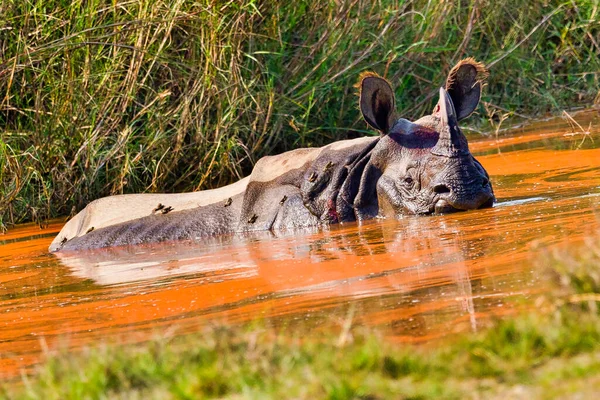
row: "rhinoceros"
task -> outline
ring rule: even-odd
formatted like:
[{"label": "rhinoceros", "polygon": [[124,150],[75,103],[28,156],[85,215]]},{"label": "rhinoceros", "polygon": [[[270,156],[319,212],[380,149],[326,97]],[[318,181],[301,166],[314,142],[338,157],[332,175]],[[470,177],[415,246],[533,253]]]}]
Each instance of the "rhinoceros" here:
[{"label": "rhinoceros", "polygon": [[259,230],[287,230],[342,222],[361,221],[379,217],[398,217],[403,214],[432,214],[491,207],[495,200],[488,174],[470,152],[466,138],[457,123],[471,114],[480,101],[481,83],[487,73],[484,67],[473,59],[460,61],[450,72],[444,86],[439,91],[439,100],[432,113],[414,122],[396,116],[394,92],[389,82],[374,73],[362,73],[357,86],[360,92],[360,110],[368,125],[379,131],[381,135],[335,142],[320,148],[303,148],[259,159],[249,177],[219,189],[180,194],[137,194],[112,196],[93,201],[66,224],[50,246],[50,251],[74,250],[197,238]]}]

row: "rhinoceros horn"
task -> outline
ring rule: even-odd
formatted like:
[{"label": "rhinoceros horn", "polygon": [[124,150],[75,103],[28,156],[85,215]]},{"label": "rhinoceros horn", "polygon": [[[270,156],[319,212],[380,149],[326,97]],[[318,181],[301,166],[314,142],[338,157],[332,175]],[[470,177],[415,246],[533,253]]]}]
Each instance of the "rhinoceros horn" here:
[{"label": "rhinoceros horn", "polygon": [[430,150],[433,154],[450,157],[456,157],[470,153],[469,152],[467,140],[458,127],[458,117],[452,99],[448,93],[444,88],[440,88],[439,111],[439,116],[440,120],[438,132],[439,132],[439,138],[437,144]]}]

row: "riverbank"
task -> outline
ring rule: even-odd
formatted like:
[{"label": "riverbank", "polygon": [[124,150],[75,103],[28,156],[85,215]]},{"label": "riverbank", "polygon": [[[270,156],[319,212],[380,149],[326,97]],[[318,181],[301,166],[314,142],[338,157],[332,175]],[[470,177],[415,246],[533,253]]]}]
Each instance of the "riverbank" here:
[{"label": "riverbank", "polygon": [[357,111],[353,85],[361,71],[374,70],[395,84],[399,111],[403,117],[416,118],[432,110],[436,93],[450,67],[463,57],[472,56],[488,65],[490,75],[478,113],[465,122],[480,131],[493,132],[506,118],[535,116],[598,103],[600,61],[598,3],[590,0],[567,3],[557,1],[524,3],[512,0],[474,2],[382,1],[377,3],[349,1],[323,3],[318,1],[169,2],[58,3],[4,2],[0,10],[5,25],[0,28],[0,178],[0,227],[33,219],[41,224],[49,217],[70,215],[95,198],[118,193],[177,192],[218,187],[247,175],[258,158],[298,147],[317,146],[337,140],[370,134]]},{"label": "riverbank", "polygon": [[335,335],[303,337],[301,330],[288,331],[259,324],[238,328],[210,328],[198,333],[176,337],[165,331],[161,337],[142,345],[125,345],[111,342],[99,344],[74,353],[51,353],[33,376],[23,377],[20,385],[1,386],[0,395],[5,398],[33,399],[126,398],[307,398],[349,399],[356,398],[380,399],[393,398],[563,398],[578,394],[584,398],[595,397],[600,380],[600,314],[597,306],[600,299],[600,283],[597,268],[600,263],[600,236],[588,237],[583,246],[554,249],[535,261],[532,266],[551,283],[553,291],[539,295],[535,302],[536,310],[527,315],[498,320],[476,334],[452,336],[441,342],[416,346],[393,344],[370,331],[344,327]]}]

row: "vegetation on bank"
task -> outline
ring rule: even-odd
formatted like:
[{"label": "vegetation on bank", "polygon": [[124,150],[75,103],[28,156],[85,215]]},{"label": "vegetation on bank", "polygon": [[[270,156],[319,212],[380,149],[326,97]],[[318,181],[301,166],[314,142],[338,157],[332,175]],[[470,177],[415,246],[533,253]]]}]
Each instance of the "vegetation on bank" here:
[{"label": "vegetation on bank", "polygon": [[206,0],[193,2],[156,0],[116,1],[3,0],[0,8],[0,225],[70,214],[95,198],[116,193],[197,190],[226,184],[247,174],[256,160],[266,154],[368,134],[356,108],[353,86],[360,72],[369,69],[387,77],[396,87],[400,114],[413,119],[431,110],[437,89],[454,63],[469,55],[489,65],[491,74],[479,114],[470,120],[472,124],[504,118],[504,114],[535,115],[598,102],[600,65],[600,13],[598,0],[525,2],[515,0],[451,1],[399,0],[361,1]]},{"label": "vegetation on bank", "polygon": [[372,333],[356,330],[342,333],[339,337],[307,335],[252,326],[245,329],[221,328],[181,337],[158,339],[149,343],[132,345],[106,344],[87,349],[82,352],[51,355],[32,377],[25,377],[19,386],[0,386],[0,397],[26,399],[136,398],[177,399],[213,398],[262,399],[314,399],[483,398],[563,398],[577,393],[583,398],[591,398],[600,383],[600,313],[597,306],[600,299],[600,235],[578,250],[557,251],[543,258],[541,270],[554,284],[554,292],[540,296],[535,302],[536,311],[532,314],[495,321],[491,327],[477,334],[471,334],[424,346],[393,345]]}]

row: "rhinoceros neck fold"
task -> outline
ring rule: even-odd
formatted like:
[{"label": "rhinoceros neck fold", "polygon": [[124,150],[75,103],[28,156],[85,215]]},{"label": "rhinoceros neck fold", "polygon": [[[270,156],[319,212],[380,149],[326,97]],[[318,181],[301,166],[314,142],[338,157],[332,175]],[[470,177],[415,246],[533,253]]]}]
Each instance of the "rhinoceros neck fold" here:
[{"label": "rhinoceros neck fold", "polygon": [[349,169],[348,174],[340,189],[336,204],[340,217],[340,221],[352,221],[363,218],[361,211],[362,205],[362,201],[357,199],[358,195],[366,190],[364,186],[372,183],[365,180],[363,175],[368,165],[370,165],[371,155],[375,146],[380,142],[377,140],[367,146],[356,158]]},{"label": "rhinoceros neck fold", "polygon": [[[295,169],[289,170],[270,181],[255,180],[254,175],[262,177],[267,175],[259,170],[253,172],[245,195],[238,227],[238,231],[291,229],[343,221],[351,221],[355,219],[352,204],[359,188],[361,175],[370,153],[378,141],[379,137],[372,137],[340,142],[318,149],[318,153],[309,159],[302,153],[304,164],[294,163]],[[255,168],[270,168],[272,163],[260,163]],[[275,165],[282,165],[275,159]]]}]

